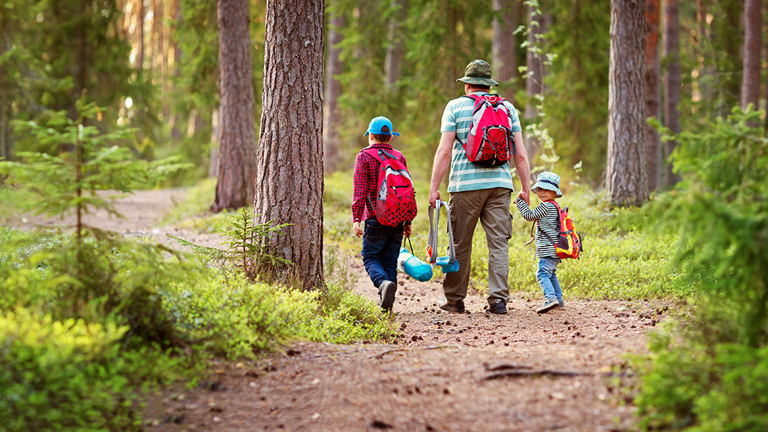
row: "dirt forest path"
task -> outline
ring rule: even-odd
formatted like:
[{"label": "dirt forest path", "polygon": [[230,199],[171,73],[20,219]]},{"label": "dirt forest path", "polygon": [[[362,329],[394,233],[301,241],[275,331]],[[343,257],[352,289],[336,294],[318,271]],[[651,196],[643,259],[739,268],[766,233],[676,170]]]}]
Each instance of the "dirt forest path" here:
[{"label": "dirt forest path", "polygon": [[[147,430],[156,431],[379,431],[613,431],[628,430],[632,424],[632,409],[622,405],[609,375],[613,367],[624,362],[624,354],[643,351],[646,332],[662,318],[666,309],[661,302],[593,301],[569,300],[566,293],[566,307],[541,316],[534,312],[536,301],[513,292],[507,316],[484,314],[485,297],[472,294],[466,301],[469,314],[448,314],[436,308],[442,292],[438,282],[423,283],[401,280],[394,308],[401,335],[395,344],[361,343],[346,345],[298,343],[256,362],[221,362],[214,365],[210,378],[196,389],[171,389],[150,401],[146,410]],[[184,195],[182,190],[141,191],[118,202],[118,209],[126,216],[119,220],[96,214],[88,220],[96,226],[164,241],[166,232],[203,242],[213,240],[159,224],[163,214]],[[374,300],[375,292],[358,261],[351,260],[349,269],[359,275],[356,291]],[[552,375],[545,371],[567,372],[563,375]]]}]

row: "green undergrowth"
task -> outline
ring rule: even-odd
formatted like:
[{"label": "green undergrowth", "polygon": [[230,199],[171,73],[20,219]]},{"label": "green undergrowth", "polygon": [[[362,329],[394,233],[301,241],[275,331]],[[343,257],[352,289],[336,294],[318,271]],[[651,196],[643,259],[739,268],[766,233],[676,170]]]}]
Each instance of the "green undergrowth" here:
[{"label": "green undergrowth", "polygon": [[651,337],[648,354],[634,360],[639,377],[629,388],[634,391],[640,429],[646,431],[768,431],[768,241],[768,188],[764,180],[768,175],[768,138],[759,121],[764,112],[735,108],[728,117],[719,118],[701,128],[673,136],[663,129],[664,139],[672,138],[679,143],[672,156],[676,172],[682,179],[673,192],[663,198],[663,225],[678,231],[683,240],[674,245],[674,260],[683,268],[681,283],[696,284],[700,291],[687,314],[681,314]]},{"label": "green undergrowth", "polygon": [[[395,334],[394,322],[374,304],[352,293],[346,279],[328,275],[327,290],[309,292],[248,280],[242,272],[212,266],[200,257],[96,232],[85,237],[78,247],[74,237],[58,232],[25,232],[4,228],[0,229],[0,342],[0,421],[8,431],[141,430],[140,402],[143,391],[181,380],[193,382],[204,374],[208,358],[250,359],[298,340],[343,343],[365,340],[392,340]],[[337,273],[347,264],[331,254],[328,269]]]},{"label": "green undergrowth", "polygon": [[[681,274],[672,263],[673,245],[677,240],[673,232],[660,232],[655,228],[657,211],[650,206],[631,209],[611,209],[600,191],[590,191],[584,186],[567,189],[564,197],[559,201],[563,207],[568,206],[579,231],[583,234],[586,251],[580,260],[565,260],[558,269],[558,274],[566,296],[572,298],[615,299],[629,299],[659,297],[685,297],[692,291],[677,282]],[[337,245],[347,253],[358,255],[361,249],[360,240],[351,233],[351,209],[352,178],[350,172],[338,172],[326,178],[324,203],[325,213],[324,228],[327,242]],[[535,279],[536,263],[533,245],[524,246],[530,237],[531,223],[524,220],[514,206],[510,209],[513,216],[513,234],[510,240],[510,258],[509,283],[512,290],[538,296],[540,289]],[[413,224],[412,242],[417,256],[424,258],[428,231],[427,200],[428,182],[416,180],[419,213]],[[486,292],[488,256],[484,232],[479,222],[473,244],[471,287],[480,292]],[[536,196],[532,196],[532,207],[538,204]],[[441,245],[445,245],[446,236],[441,234]]]}]

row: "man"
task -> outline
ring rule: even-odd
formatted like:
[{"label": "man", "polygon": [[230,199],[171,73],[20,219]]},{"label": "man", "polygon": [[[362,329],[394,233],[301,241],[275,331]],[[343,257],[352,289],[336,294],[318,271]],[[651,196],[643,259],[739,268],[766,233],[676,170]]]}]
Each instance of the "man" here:
[{"label": "man", "polygon": [[[441,123],[441,139],[434,158],[429,201],[432,206],[440,199],[439,188],[441,181],[450,167],[449,185],[452,225],[457,257],[460,265],[460,271],[446,274],[443,287],[447,302],[439,307],[444,310],[462,314],[465,310],[464,300],[466,296],[469,282],[473,233],[479,218],[484,229],[489,252],[488,277],[488,312],[496,314],[506,314],[509,291],[507,284],[508,270],[508,241],[511,236],[510,196],[514,189],[509,163],[491,168],[480,167],[469,161],[461,143],[466,142],[472,118],[474,101],[466,96],[449,101],[445,108]],[[505,102],[510,114],[510,125],[513,132],[516,151],[514,162],[522,189],[518,196],[530,204],[529,162],[523,141],[517,111],[511,103]],[[465,95],[475,94],[480,95],[487,94],[491,87],[500,84],[492,78],[490,65],[485,60],[474,60],[467,65],[464,76],[456,81],[463,82]]]}]

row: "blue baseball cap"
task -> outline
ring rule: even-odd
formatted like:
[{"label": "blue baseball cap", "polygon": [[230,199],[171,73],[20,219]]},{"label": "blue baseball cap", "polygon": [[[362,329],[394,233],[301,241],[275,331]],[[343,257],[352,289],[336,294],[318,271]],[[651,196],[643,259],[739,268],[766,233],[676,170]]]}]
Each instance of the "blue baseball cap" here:
[{"label": "blue baseball cap", "polygon": [[366,136],[370,134],[385,135],[393,135],[397,136],[401,135],[397,132],[394,132],[392,123],[387,117],[379,116],[372,119],[369,124],[368,128],[364,135]]}]

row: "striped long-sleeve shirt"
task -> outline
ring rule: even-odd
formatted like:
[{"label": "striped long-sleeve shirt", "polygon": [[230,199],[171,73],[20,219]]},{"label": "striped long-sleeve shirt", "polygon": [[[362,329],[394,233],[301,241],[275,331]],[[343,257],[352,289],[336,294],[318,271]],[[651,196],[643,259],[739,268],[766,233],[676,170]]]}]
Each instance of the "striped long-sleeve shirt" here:
[{"label": "striped long-sleeve shirt", "polygon": [[532,210],[524,200],[517,198],[515,203],[524,219],[528,221],[536,221],[537,225],[535,233],[535,241],[537,256],[542,257],[550,257],[557,258],[554,245],[557,240],[559,233],[559,216],[557,208],[552,202],[544,202],[540,204]]}]

